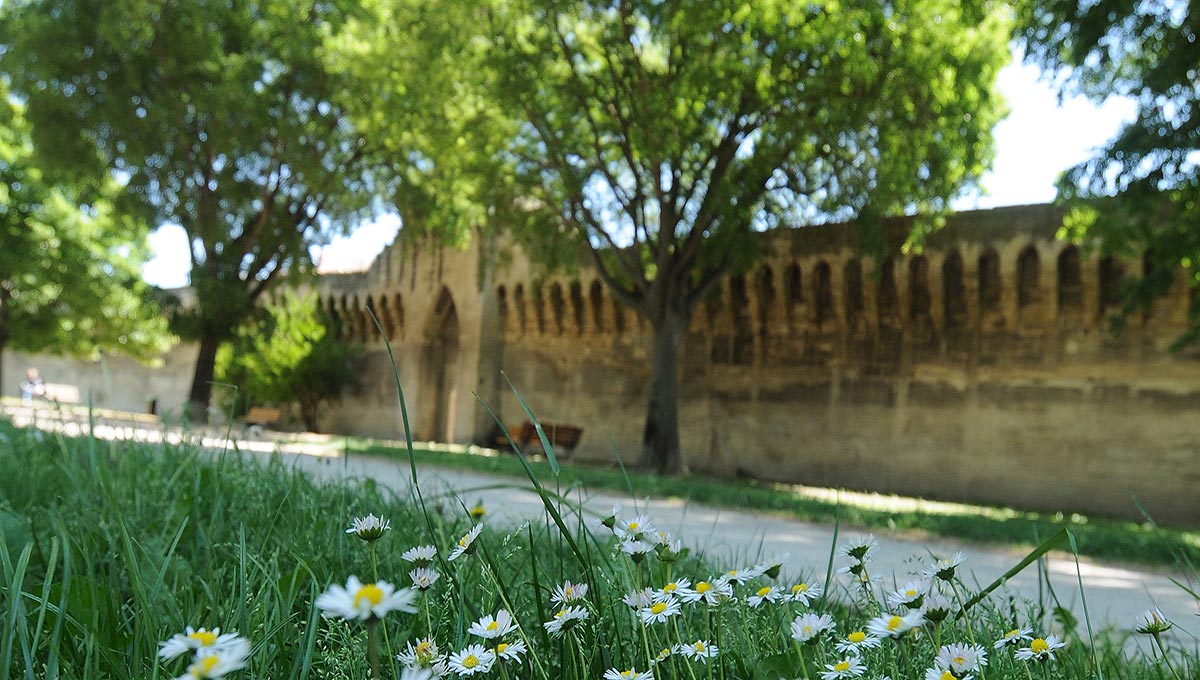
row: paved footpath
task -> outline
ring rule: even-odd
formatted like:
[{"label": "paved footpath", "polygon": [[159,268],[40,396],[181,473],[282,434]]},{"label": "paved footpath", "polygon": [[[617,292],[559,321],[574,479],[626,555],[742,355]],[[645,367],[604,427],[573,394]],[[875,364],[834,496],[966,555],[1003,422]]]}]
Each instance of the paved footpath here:
[{"label": "paved footpath", "polygon": [[[785,574],[823,577],[834,535],[832,526],[798,521],[774,515],[708,507],[672,499],[634,499],[618,493],[578,491],[576,495],[586,510],[598,515],[607,514],[615,504],[624,505],[626,513],[640,512],[724,568],[748,566],[762,559],[788,555]],[[1158,569],[1081,559],[1077,572],[1072,554],[1056,552],[1046,558],[1044,573],[1061,604],[1072,610],[1082,623],[1084,598],[1094,627],[1128,630],[1139,613],[1156,605],[1177,625],[1169,634],[1186,647],[1196,648],[1200,631],[1197,601],[1172,582],[1172,578],[1198,589],[1184,574]],[[903,584],[934,555],[945,557],[960,549],[969,555],[960,572],[966,581],[985,587],[1017,563],[1028,551],[971,544],[947,538],[905,535],[874,529],[879,548],[871,569],[888,583]],[[371,480],[408,498],[412,482],[408,462],[357,455],[342,457],[327,437],[293,442],[269,433],[237,440],[237,449],[265,461],[272,455],[284,455],[288,463],[321,479],[350,478]],[[490,523],[514,527],[527,520],[541,521],[545,509],[527,479],[504,478],[449,469],[422,467],[417,472],[426,500],[458,497],[468,507],[481,500],[487,509]],[[148,441],[179,440],[179,434],[144,422],[104,422],[96,428],[97,437]],[[1046,590],[1035,564],[1031,565],[990,596],[1038,599]],[[39,418],[39,426],[78,434],[82,423],[67,420],[45,421]],[[230,444],[217,433],[200,441],[206,447],[225,450]],[[17,424],[29,423],[20,409],[3,408]],[[869,531],[843,526],[838,541]]]},{"label": "paved footpath", "polygon": [[[635,510],[647,514],[659,529],[665,529],[725,568],[749,566],[761,559],[787,555],[785,573],[823,577],[834,538],[833,526],[803,522],[766,514],[708,507],[671,499],[639,499],[607,492],[578,494],[585,508],[598,516],[607,515],[615,504],[623,505],[629,515]],[[1192,647],[1200,630],[1196,601],[1171,581],[1172,577],[1186,583],[1184,575],[1143,567],[1102,563],[1086,558],[1080,559],[1078,575],[1072,554],[1055,552],[1046,559],[1046,575],[1061,604],[1075,612],[1082,626],[1084,597],[1080,594],[1079,579],[1094,628],[1130,629],[1137,615],[1155,604],[1177,625],[1171,632],[1180,643]],[[969,555],[960,572],[968,583],[987,586],[1022,559],[1029,550],[996,548],[947,539],[910,536],[883,531],[841,527],[839,543],[854,535],[873,533],[880,546],[871,570],[889,583],[903,584],[935,556],[946,557],[961,549]],[[541,520],[545,509],[527,479],[504,478],[440,468],[418,468],[418,476],[425,499],[441,494],[458,497],[469,508],[481,499],[492,523],[513,526],[530,519]],[[368,478],[407,497],[412,481],[407,462],[352,455],[349,460],[297,454],[291,463],[319,478]],[[1006,597],[1006,593],[1035,600],[1045,591],[1035,563],[1016,576],[990,597]]]}]

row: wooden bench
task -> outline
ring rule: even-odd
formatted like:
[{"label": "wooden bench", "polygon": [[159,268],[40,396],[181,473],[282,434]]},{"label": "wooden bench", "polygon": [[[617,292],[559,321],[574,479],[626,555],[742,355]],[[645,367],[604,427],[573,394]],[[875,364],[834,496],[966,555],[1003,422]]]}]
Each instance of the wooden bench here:
[{"label": "wooden bench", "polygon": [[244,424],[248,426],[270,427],[277,424],[281,421],[283,414],[281,409],[272,407],[266,407],[256,406],[251,407],[243,419]]},{"label": "wooden bench", "polygon": [[[557,453],[567,453],[573,451],[580,442],[583,432],[582,428],[564,424],[543,422],[541,425],[548,441]],[[519,426],[509,428],[508,433],[512,440],[525,452],[544,452],[534,424],[530,421],[526,421]],[[507,441],[502,435],[497,443],[507,447]]]},{"label": "wooden bench", "polygon": [[76,404],[80,403],[80,391],[78,387],[74,385],[49,383],[44,383],[44,391],[41,398],[47,401],[64,404]]}]

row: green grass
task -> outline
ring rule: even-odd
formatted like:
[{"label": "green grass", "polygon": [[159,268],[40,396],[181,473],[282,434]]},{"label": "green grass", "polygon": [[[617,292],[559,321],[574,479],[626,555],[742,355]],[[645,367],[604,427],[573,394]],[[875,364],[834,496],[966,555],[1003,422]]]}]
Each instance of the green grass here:
[{"label": "green grass", "polygon": [[[831,635],[814,644],[796,644],[788,626],[806,607],[796,604],[750,607],[746,598],[773,583],[765,575],[736,588],[736,597],[713,608],[688,604],[670,625],[643,626],[620,597],[640,587],[659,587],[682,576],[696,582],[734,565],[712,565],[693,555],[669,561],[654,553],[637,563],[619,551],[614,537],[583,531],[584,518],[569,505],[550,505],[556,515],[515,529],[486,526],[472,554],[451,563],[443,557],[470,525],[466,516],[425,511],[405,498],[396,498],[369,481],[316,483],[276,459],[262,466],[234,455],[202,454],[187,447],[71,439],[0,424],[0,660],[0,675],[11,678],[116,679],[175,678],[187,662],[156,660],[157,644],[191,624],[239,632],[253,644],[248,667],[229,678],[316,679],[368,678],[367,629],[360,623],[321,618],[314,604],[320,592],[352,575],[406,585],[409,566],[399,557],[410,545],[433,543],[443,555],[434,565],[443,575],[414,614],[390,613],[375,630],[381,646],[394,652],[419,636],[431,635],[445,653],[478,641],[466,629],[482,615],[505,608],[513,612],[531,652],[523,661],[474,678],[594,679],[613,667],[647,669],[647,659],[667,644],[707,639],[722,652],[708,665],[673,656],[655,668],[655,677],[695,680],[772,680],[816,675],[840,660]],[[997,603],[987,598],[962,616],[864,652],[868,680],[924,677],[939,644],[977,642],[987,648],[991,661],[979,680],[1106,677],[1133,680],[1170,678],[1169,670],[1142,652],[1123,654],[1119,637],[1089,646],[1085,625],[1061,627],[1047,616],[1054,603]],[[835,618],[839,638],[882,612],[883,584],[865,590],[834,574],[826,596],[810,606]],[[1055,662],[1028,665],[991,648],[991,641],[1018,623],[1032,625],[1040,635],[1052,628],[1069,643]],[[548,600],[552,588],[566,580],[589,583],[587,623],[563,639],[553,638],[542,625],[559,608]],[[394,527],[371,550],[344,530],[353,515],[384,514]],[[957,582],[936,587],[958,604],[973,595]],[[1174,668],[1187,678],[1197,663],[1194,651],[1177,655]],[[396,678],[400,670],[385,651],[382,678]],[[802,575],[814,584],[825,582],[825,573]]]},{"label": "green grass", "polygon": [[[898,531],[916,531],[981,543],[1029,548],[1061,528],[1068,527],[1076,537],[1080,555],[1155,566],[1174,566],[1200,564],[1200,532],[1157,526],[1149,522],[1141,523],[1083,516],[1029,512],[997,507],[928,503],[937,510],[880,509],[889,502],[885,496],[867,500],[844,499],[840,502],[802,495],[792,486],[749,480],[725,479],[699,475],[662,476],[571,462],[562,466],[561,481],[565,485],[579,484],[587,488],[632,491],[636,496],[674,498],[724,508],[768,512],[803,521],[832,523],[838,521],[851,526]],[[417,461],[427,465],[507,476],[524,477],[522,465],[514,455],[485,455],[480,453],[416,450]],[[353,454],[407,458],[406,451],[366,440],[350,439],[345,447]],[[546,479],[552,474],[548,461],[530,462],[537,474]]]}]

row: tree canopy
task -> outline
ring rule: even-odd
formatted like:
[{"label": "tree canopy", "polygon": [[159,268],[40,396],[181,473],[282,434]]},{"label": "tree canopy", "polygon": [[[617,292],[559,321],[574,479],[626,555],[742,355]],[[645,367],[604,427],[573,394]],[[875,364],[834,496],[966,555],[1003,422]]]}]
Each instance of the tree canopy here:
[{"label": "tree canopy", "polygon": [[123,190],[110,181],[93,190],[72,190],[68,184],[54,181],[38,165],[23,107],[14,102],[0,79],[0,245],[0,355],[6,347],[31,352],[61,353],[87,357],[104,350],[120,351],[144,359],[168,347],[167,323],[140,277],[140,265],[145,261],[147,225],[120,213],[113,207]]},{"label": "tree canopy", "polygon": [[288,0],[156,2],[145,0],[14,0],[0,9],[0,35],[4,36],[0,68],[11,76],[15,91],[26,101],[38,152],[60,172],[77,176],[122,178],[126,185],[124,209],[155,224],[178,223],[186,232],[191,245],[191,283],[198,301],[185,328],[201,343],[190,399],[192,413],[202,417],[209,400],[215,351],[250,314],[264,293],[280,280],[310,270],[308,247],[358,215],[372,198],[363,141],[343,114],[340,83],[325,67],[323,41],[357,9],[351,0],[300,5]]},{"label": "tree canopy", "polygon": [[[359,49],[362,82],[380,82],[373,120],[382,120],[416,92],[427,115],[442,124],[435,136],[420,134],[420,126],[386,137],[399,155],[421,159],[414,167],[424,187],[437,186],[439,174],[473,178],[482,190],[452,194],[481,203],[467,218],[505,224],[493,214],[505,210],[540,254],[556,251],[543,243],[566,241],[585,253],[617,298],[644,315],[654,333],[650,395],[642,462],[664,470],[679,467],[676,391],[678,349],[692,311],[722,275],[752,263],[757,233],[778,225],[797,226],[830,220],[943,210],[954,193],[980,175],[991,159],[991,130],[1003,107],[993,89],[996,74],[1007,59],[1008,20],[999,4],[950,0],[799,3],[781,0],[750,3],[705,0],[596,2],[551,0],[416,3],[397,0],[377,5],[385,20],[342,43]],[[415,44],[393,25],[417,26],[426,39]],[[423,198],[448,193],[424,190]]]},{"label": "tree canopy", "polygon": [[[1191,3],[1178,1],[1134,2],[1115,0],[1032,0],[1022,5],[1017,34],[1031,60],[1046,68],[1064,93],[1080,92],[1099,102],[1112,95],[1129,96],[1137,101],[1137,117],[1088,160],[1068,170],[1059,182],[1059,199],[1074,209],[1068,214],[1068,234],[1080,240],[1097,243],[1104,253],[1127,257],[1144,256],[1144,270],[1130,280],[1130,307],[1147,303],[1173,286],[1180,268],[1187,270],[1190,286],[1200,285],[1200,231],[1194,227],[1200,219],[1200,101],[1197,76],[1200,64],[1200,11]],[[1200,341],[1200,299],[1191,308],[1191,328],[1181,341]]]}]

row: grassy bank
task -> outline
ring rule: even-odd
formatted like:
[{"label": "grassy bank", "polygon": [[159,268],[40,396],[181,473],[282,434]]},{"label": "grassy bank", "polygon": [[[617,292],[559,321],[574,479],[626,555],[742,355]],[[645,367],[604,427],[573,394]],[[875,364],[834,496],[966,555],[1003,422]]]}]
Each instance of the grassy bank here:
[{"label": "grassy bank", "polygon": [[[265,466],[181,447],[68,439],[0,424],[0,532],[0,671],[10,678],[175,678],[188,669],[188,659],[159,660],[159,643],[191,626],[236,631],[249,643],[244,669],[230,671],[230,678],[368,678],[376,664],[380,678],[427,678],[394,658],[425,638],[440,648],[425,661],[456,677],[584,680],[635,669],[661,679],[775,680],[779,678],[923,678],[960,651],[988,653],[989,664],[970,673],[983,680],[1110,677],[1146,680],[1194,671],[1195,656],[1176,653],[1170,669],[1146,654],[1123,655],[1119,639],[1090,645],[1086,626],[1055,623],[1052,603],[972,603],[974,594],[945,567],[912,587],[870,579],[870,563],[830,554],[831,566],[845,573],[776,574],[769,560],[760,565],[705,563],[700,556],[678,554],[672,540],[650,530],[654,518],[614,517],[611,529],[590,533],[569,506],[550,506],[543,520],[514,529],[484,525],[472,541],[470,517],[428,514],[408,499],[391,497],[373,484],[316,483],[275,461]],[[346,602],[372,604],[382,591],[346,582],[351,575],[408,587],[412,565],[402,557],[406,550],[421,543],[435,546],[437,579],[424,593],[406,593],[412,604],[365,621],[344,621],[317,605],[339,595],[329,587],[347,583]],[[387,517],[392,527],[370,545],[346,531],[352,517],[370,512]],[[902,615],[922,624],[852,652],[846,647],[892,625]],[[486,616],[501,618],[500,609],[512,613],[511,629],[489,639]],[[658,594],[633,608],[624,602],[646,588]],[[1014,646],[993,650],[992,643],[1015,629]],[[1017,651],[1046,652],[1044,660],[1023,661]],[[198,667],[195,677],[210,677],[220,666]],[[517,658],[489,660],[502,650]]]},{"label": "grassy bank", "polygon": [[[957,504],[910,502],[872,494],[847,494],[838,501],[831,492],[808,496],[799,487],[749,480],[715,478],[701,475],[660,476],[607,467],[571,463],[561,466],[561,479],[564,486],[579,484],[588,488],[631,492],[636,496],[676,498],[723,508],[770,512],[805,521],[846,524],[859,527],[921,532],[987,544],[1016,546],[1029,549],[1064,526],[1075,534],[1080,555],[1154,566],[1200,565],[1200,532],[1157,526],[1150,522],[1137,523],[1071,514],[1038,513],[998,507]],[[417,458],[423,464],[523,478],[524,471],[516,456],[417,450]],[[407,459],[407,451],[362,440],[350,440],[346,448],[353,454]],[[532,461],[535,472],[546,479],[552,473],[548,461]]]}]

